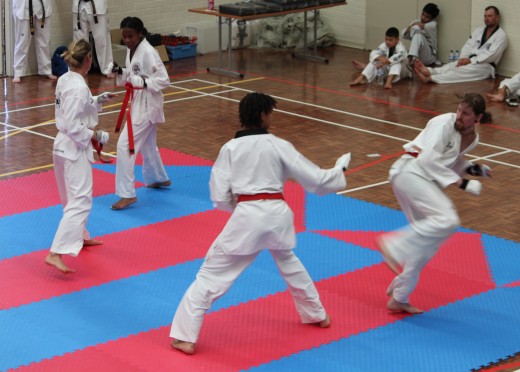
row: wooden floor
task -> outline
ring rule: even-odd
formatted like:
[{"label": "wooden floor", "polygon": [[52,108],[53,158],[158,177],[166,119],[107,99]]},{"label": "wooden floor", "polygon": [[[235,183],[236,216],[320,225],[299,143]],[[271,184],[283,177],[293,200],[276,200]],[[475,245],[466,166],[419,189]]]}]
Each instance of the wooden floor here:
[{"label": "wooden floor", "polygon": [[[238,128],[238,101],[249,91],[259,91],[275,96],[279,103],[271,132],[292,142],[303,154],[322,167],[331,167],[342,153],[353,152],[345,195],[397,209],[397,204],[387,181],[388,170],[406,142],[414,138],[432,116],[456,110],[458,99],[455,95],[470,92],[488,93],[496,89],[501,78],[474,83],[438,85],[409,80],[398,82],[391,91],[375,84],[352,88],[347,84],[359,73],[350,66],[353,59],[367,60],[368,52],[341,47],[331,47],[318,52],[330,60],[328,64],[293,58],[290,52],[282,50],[247,49],[232,51],[232,68],[245,74],[242,79],[207,72],[206,68],[218,65],[217,53],[166,63],[171,79],[171,87],[164,91],[166,123],[158,128],[158,146],[213,160],[224,142],[230,139]],[[457,189],[448,190],[456,205],[464,227],[511,240],[520,242],[520,194],[517,189],[520,182],[520,109],[491,103],[488,108],[493,115],[493,123],[480,126],[481,144],[473,152],[471,158],[490,165],[496,174],[493,180],[484,180],[484,190],[479,198]],[[52,145],[56,130],[54,123],[54,83],[42,77],[24,77],[21,84],[13,84],[11,78],[1,79],[4,106],[0,116],[2,132],[0,136],[0,181],[52,169]],[[113,133],[123,94],[113,79],[108,79],[93,73],[87,79],[92,92],[119,91],[119,97],[106,106],[100,118],[100,127],[111,132],[111,141],[104,149],[114,157],[117,135]]]},{"label": "wooden floor", "polygon": [[[245,74],[242,79],[207,72],[205,68],[218,66],[218,53],[166,63],[171,79],[171,87],[164,91],[166,123],[160,126],[157,145],[214,160],[222,144],[232,137],[238,126],[238,102],[248,91],[259,91],[275,96],[279,102],[272,132],[290,141],[305,155],[322,167],[332,167],[338,156],[345,152],[353,152],[346,195],[393,208],[398,207],[387,180],[388,169],[405,142],[414,138],[432,116],[456,110],[458,99],[455,95],[470,92],[486,93],[495,90],[501,78],[472,83],[439,85],[407,80],[399,82],[389,91],[375,84],[351,88],[348,84],[359,72],[351,67],[352,59],[367,60],[368,52],[341,47],[329,47],[318,52],[329,60],[329,64],[295,58],[286,50],[245,49],[232,51],[232,68]],[[520,109],[494,103],[487,107],[493,115],[493,123],[480,126],[481,144],[470,154],[495,169],[494,180],[484,180],[484,188],[480,198],[450,187],[448,192],[456,204],[464,227],[520,242],[520,194],[517,187],[520,182]],[[55,134],[53,96],[56,84],[42,77],[25,77],[20,84],[13,84],[11,78],[1,79],[4,107],[0,119],[3,132],[0,138],[0,180],[48,170],[52,165],[51,147]],[[100,118],[100,127],[112,133],[124,94],[114,81],[93,73],[88,76],[88,83],[94,93],[105,91],[120,91],[119,97],[106,107]],[[110,143],[104,149],[114,153],[118,135],[112,134]],[[223,55],[223,62],[227,68],[227,55]]]}]

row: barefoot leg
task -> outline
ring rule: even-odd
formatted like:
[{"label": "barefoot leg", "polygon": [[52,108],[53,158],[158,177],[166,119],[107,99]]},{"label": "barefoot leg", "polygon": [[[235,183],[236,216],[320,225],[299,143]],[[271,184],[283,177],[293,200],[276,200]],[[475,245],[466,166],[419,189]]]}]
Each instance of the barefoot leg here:
[{"label": "barefoot leg", "polygon": [[422,314],[424,311],[421,309],[414,307],[411,305],[407,303],[401,303],[397,301],[392,297],[389,301],[387,305],[388,310],[389,310],[394,313],[404,312],[412,314]]},{"label": "barefoot leg", "polygon": [[100,241],[92,239],[88,239],[83,241],[83,246],[94,246],[103,244],[103,241]]},{"label": "barefoot leg", "polygon": [[366,67],[366,64],[358,61],[357,60],[353,60],[352,63],[352,65],[355,69],[362,70]]},{"label": "barefoot leg", "polygon": [[365,84],[367,81],[364,75],[362,73],[359,77],[352,81],[349,85],[352,86]]},{"label": "barefoot leg", "polygon": [[180,340],[173,340],[171,343],[171,347],[175,349],[183,352],[186,354],[190,355],[194,354],[195,350],[195,343],[188,342]]},{"label": "barefoot leg", "polygon": [[61,254],[51,252],[46,256],[45,260],[45,264],[56,267],[59,270],[66,274],[68,273],[75,272],[75,271],[64,264],[61,258]]},{"label": "barefoot leg", "polygon": [[112,210],[121,210],[126,208],[133,204],[137,201],[137,198],[135,197],[131,198],[121,198],[118,202],[111,206]]}]

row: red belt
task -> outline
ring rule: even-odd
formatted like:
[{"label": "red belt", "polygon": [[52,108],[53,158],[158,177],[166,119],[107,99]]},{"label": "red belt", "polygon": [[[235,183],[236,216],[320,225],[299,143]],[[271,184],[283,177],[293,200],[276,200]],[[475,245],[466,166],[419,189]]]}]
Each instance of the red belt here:
[{"label": "red belt", "polygon": [[91,142],[92,144],[97,153],[99,158],[101,162],[106,163],[112,163],[113,160],[111,159],[105,159],[102,155],[101,153],[103,148],[103,144],[102,144],[93,138],[92,137]]},{"label": "red belt", "polygon": [[405,154],[409,155],[415,158],[417,158],[419,154],[420,153],[414,152],[405,152]]},{"label": "red belt", "polygon": [[240,195],[238,195],[237,203],[243,202],[245,201],[266,200],[284,200],[283,193],[257,193],[259,194],[244,195],[246,194]]},{"label": "red belt", "polygon": [[125,88],[126,88],[126,92],[119,115],[116,126],[115,131],[117,134],[119,131],[126,111],[127,122],[127,126],[129,145],[129,150],[130,154],[135,154],[134,145],[133,130],[132,126],[131,113],[131,103],[133,99],[134,94],[134,90],[139,89],[144,89],[142,88],[135,88],[131,83],[126,83]]}]

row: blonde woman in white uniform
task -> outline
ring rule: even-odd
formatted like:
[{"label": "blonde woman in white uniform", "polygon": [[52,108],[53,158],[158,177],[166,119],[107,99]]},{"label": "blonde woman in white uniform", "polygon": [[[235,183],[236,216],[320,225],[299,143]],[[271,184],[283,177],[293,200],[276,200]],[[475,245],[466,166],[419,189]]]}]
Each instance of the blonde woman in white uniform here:
[{"label": "blonde woman in white uniform", "polygon": [[292,211],[284,200],[282,193],[285,181],[290,178],[295,179],[307,190],[320,195],[346,189],[346,180],[344,173],[350,161],[350,153],[340,157],[333,168],[327,170],[321,169],[303,156],[288,142],[268,132],[276,102],[272,97],[261,93],[249,93],[239,103],[239,113],[242,130],[230,141],[223,146],[212,169],[210,180],[210,195],[216,208],[233,212],[230,219],[210,248],[195,280],[189,288],[180,303],[173,320],[170,336],[174,339],[170,346],[187,354],[193,354],[205,313],[217,299],[226,293],[237,278],[254,260],[262,250],[268,249],[288,286],[303,324],[313,324],[325,328],[330,326],[330,319],[322,305],[313,282],[303,265],[293,252],[296,242]]},{"label": "blonde woman in white uniform", "polygon": [[51,0],[13,0],[12,5],[14,28],[15,41],[14,52],[14,74],[13,83],[21,83],[21,77],[25,75],[27,67],[29,50],[31,41],[34,35],[37,62],[38,64],[38,74],[47,77],[52,80],[58,79],[52,73],[50,53],[51,20],[52,8]]},{"label": "blonde woman in white uniform", "polygon": [[86,228],[86,222],[92,206],[92,168],[90,164],[94,162],[92,140],[105,144],[108,140],[108,133],[101,130],[96,131],[95,128],[98,124],[98,112],[101,111],[102,103],[114,96],[108,92],[96,97],[93,97],[85,81],[85,77],[90,69],[92,61],[91,45],[86,41],[82,40],[70,45],[68,50],[63,56],[69,67],[69,71],[59,78],[56,88],[56,101],[55,114],[58,133],[53,144],[53,156],[54,168],[58,189],[63,207],[63,215],[49,253],[45,259],[46,263],[65,273],[75,272],[63,262],[62,255],[78,256],[83,246],[103,244],[102,242],[92,239]]},{"label": "blonde woman in white uniform", "polygon": [[406,152],[390,169],[389,178],[395,195],[409,222],[403,229],[379,236],[377,240],[378,247],[391,270],[397,275],[388,288],[387,293],[390,297],[387,307],[394,312],[422,313],[422,310],[409,304],[409,297],[417,285],[421,270],[435,254],[443,242],[458,228],[460,221],[454,205],[443,189],[451,185],[476,195],[480,195],[481,183],[477,180],[468,180],[463,178],[465,173],[475,176],[492,177],[492,172],[488,166],[471,163],[463,157],[479,143],[479,137],[475,126],[482,121],[490,121],[490,116],[487,112],[484,98],[478,94],[466,94],[458,107],[457,112],[440,115],[430,120],[424,130],[412,141],[403,146]]}]

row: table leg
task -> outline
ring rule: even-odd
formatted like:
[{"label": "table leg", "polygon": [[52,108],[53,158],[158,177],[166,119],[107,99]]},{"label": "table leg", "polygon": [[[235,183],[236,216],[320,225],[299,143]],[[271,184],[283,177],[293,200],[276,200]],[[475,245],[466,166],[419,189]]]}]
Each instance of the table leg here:
[{"label": "table leg", "polygon": [[218,37],[218,67],[208,67],[206,71],[234,77],[244,78],[244,74],[237,72],[231,70],[232,64],[232,55],[231,57],[232,50],[231,46],[232,38],[232,18],[225,18],[225,21],[228,25],[228,64],[227,68],[224,68],[222,58],[222,18],[223,17],[219,16]]}]

